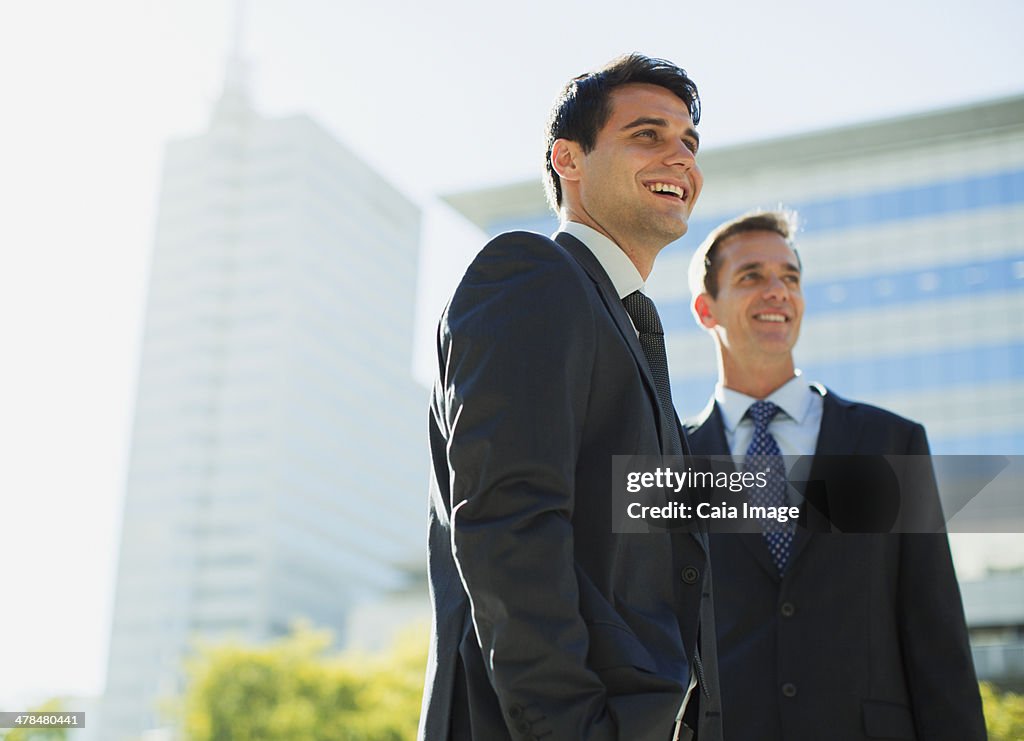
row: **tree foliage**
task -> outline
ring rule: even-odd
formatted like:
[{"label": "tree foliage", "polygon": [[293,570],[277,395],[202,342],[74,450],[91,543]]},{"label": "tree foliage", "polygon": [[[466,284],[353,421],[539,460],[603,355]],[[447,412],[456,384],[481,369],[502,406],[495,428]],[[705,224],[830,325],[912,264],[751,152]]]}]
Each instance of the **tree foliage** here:
[{"label": "tree foliage", "polygon": [[291,634],[267,645],[255,646],[234,643],[202,646],[187,667],[187,689],[180,708],[184,737],[190,741],[290,741],[301,738],[311,741],[404,741],[415,737],[419,714],[427,645],[426,633],[420,629],[403,636],[385,654],[330,654],[331,637],[329,633],[298,625]]},{"label": "tree foliage", "polygon": [[[422,692],[427,642],[425,630],[409,631],[383,654],[330,653],[331,634],[300,625],[288,636],[266,645],[219,644],[203,646],[189,663],[187,691],[179,707],[185,739],[189,741],[292,741],[299,738],[310,741],[405,741],[415,738]],[[990,741],[1021,741],[1024,737],[1024,695],[1001,692],[988,683],[980,683]],[[5,741],[65,741],[65,731],[14,731],[0,737]],[[59,709],[51,702],[37,710]]]},{"label": "tree foliage", "polygon": [[989,736],[989,741],[1021,741],[1024,737],[1024,695],[1007,692],[1001,692],[988,683],[982,682],[980,686]]}]

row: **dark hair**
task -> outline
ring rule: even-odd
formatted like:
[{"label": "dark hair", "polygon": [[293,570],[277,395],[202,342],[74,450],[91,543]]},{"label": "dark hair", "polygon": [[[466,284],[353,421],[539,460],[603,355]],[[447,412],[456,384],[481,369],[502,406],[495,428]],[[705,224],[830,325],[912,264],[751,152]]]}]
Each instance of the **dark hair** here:
[{"label": "dark hair", "polygon": [[720,264],[718,249],[723,242],[737,234],[756,231],[765,231],[775,233],[783,237],[796,254],[798,266],[802,267],[793,242],[798,226],[798,216],[796,211],[780,209],[772,211],[751,211],[724,223],[715,228],[697,249],[691,259],[688,274],[689,287],[693,298],[705,292],[715,299],[719,290],[718,275]]},{"label": "dark hair", "polygon": [[612,113],[609,96],[614,89],[623,85],[641,83],[662,86],[677,96],[687,105],[694,126],[699,122],[700,104],[696,86],[683,69],[665,60],[645,56],[636,52],[618,57],[599,69],[579,76],[570,81],[558,96],[552,108],[547,125],[545,162],[547,198],[552,208],[558,213],[562,202],[562,190],[560,180],[551,163],[551,157],[554,141],[565,138],[579,144],[585,154],[595,147],[598,132],[606,124]]}]

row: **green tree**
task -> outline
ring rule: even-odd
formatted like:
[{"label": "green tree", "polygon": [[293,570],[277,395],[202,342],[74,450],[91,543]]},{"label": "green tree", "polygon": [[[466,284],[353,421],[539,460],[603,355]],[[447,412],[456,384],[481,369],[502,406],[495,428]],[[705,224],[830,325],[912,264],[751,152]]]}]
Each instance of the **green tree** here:
[{"label": "green tree", "polygon": [[989,683],[981,682],[980,686],[989,737],[989,741],[1021,741],[1024,737],[1024,695],[1007,692],[1001,692]]},{"label": "green tree", "polygon": [[289,741],[300,738],[312,741],[398,741],[415,738],[426,657],[427,636],[421,629],[400,638],[390,650],[382,654],[330,654],[331,635],[299,625],[290,635],[264,646],[225,644],[202,646],[187,667],[188,686],[179,710],[186,739],[193,741]]}]

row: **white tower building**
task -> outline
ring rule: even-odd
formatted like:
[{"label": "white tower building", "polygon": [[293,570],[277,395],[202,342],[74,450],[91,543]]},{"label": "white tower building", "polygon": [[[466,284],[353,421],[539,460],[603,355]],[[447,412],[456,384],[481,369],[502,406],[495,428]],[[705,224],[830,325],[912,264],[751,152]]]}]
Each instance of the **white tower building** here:
[{"label": "white tower building", "polygon": [[249,106],[236,54],[221,98],[205,133],[169,145],[164,166],[127,487],[106,692],[100,720],[104,741],[122,741],[161,725],[156,703],[180,690],[181,662],[195,637],[231,636],[257,641],[283,634],[298,616],[333,629],[342,641],[348,611],[358,601],[402,585],[403,575],[422,565],[426,475],[426,394],[410,377],[419,228],[419,209],[307,116],[264,119]]}]

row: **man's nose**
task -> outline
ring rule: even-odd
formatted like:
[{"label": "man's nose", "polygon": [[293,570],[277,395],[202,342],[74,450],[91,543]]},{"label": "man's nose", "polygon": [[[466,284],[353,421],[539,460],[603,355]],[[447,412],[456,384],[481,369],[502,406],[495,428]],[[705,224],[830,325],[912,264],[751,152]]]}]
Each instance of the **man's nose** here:
[{"label": "man's nose", "polygon": [[788,301],[789,297],[789,287],[781,277],[777,276],[771,276],[768,280],[764,294],[765,298],[769,298],[779,301]]},{"label": "man's nose", "polygon": [[687,169],[693,168],[696,164],[696,157],[690,146],[689,142],[682,140],[675,140],[675,144],[672,148],[667,160],[669,164],[681,164]]}]

